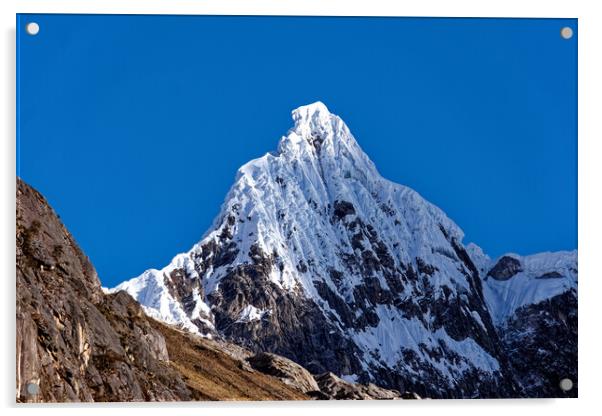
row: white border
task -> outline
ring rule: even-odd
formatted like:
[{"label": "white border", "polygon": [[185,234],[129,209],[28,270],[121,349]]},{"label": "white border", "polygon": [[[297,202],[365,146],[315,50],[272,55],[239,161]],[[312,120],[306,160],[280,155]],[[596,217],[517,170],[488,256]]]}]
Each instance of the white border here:
[{"label": "white border", "polygon": [[[602,62],[600,52],[602,48],[602,19],[595,0],[536,1],[520,0],[492,1],[460,0],[426,0],[411,2],[376,0],[142,0],[98,0],[94,1],[56,0],[2,0],[2,51],[0,68],[3,96],[0,101],[1,155],[2,234],[0,256],[2,271],[2,306],[4,335],[0,344],[2,351],[2,371],[0,392],[4,406],[13,407],[8,411],[15,412],[14,401],[14,263],[15,95],[15,13],[106,13],[129,14],[213,14],[266,15],[429,16],[469,17],[579,17],[579,266],[581,278],[579,296],[579,388],[580,398],[576,400],[515,400],[433,401],[393,403],[342,402],[330,403],[245,403],[128,405],[129,411],[139,411],[151,415],[163,414],[170,408],[179,415],[206,412],[236,415],[244,412],[245,416],[272,414],[300,415],[310,413],[327,413],[338,412],[352,416],[377,411],[384,414],[398,415],[403,412],[414,412],[422,414],[505,415],[530,411],[549,415],[590,414],[599,406],[596,399],[602,386],[600,304],[602,297],[602,269],[598,260],[602,208],[600,196],[602,121],[601,86]],[[25,414],[107,414],[107,408],[97,406],[52,406],[45,407],[22,406],[19,410]],[[125,406],[111,404],[108,409],[119,409]]]},{"label": "white border", "polygon": [[136,1],[96,1],[56,0],[51,2],[43,0],[19,1],[18,11],[22,13],[63,12],[79,13],[162,14],[222,14],[245,15],[303,15],[370,16],[392,15],[407,16],[506,17],[577,17],[584,6],[578,1],[552,1],[531,2],[523,0],[508,0],[501,2],[432,0],[411,2],[379,0],[362,1],[348,0],[208,0],[201,1],[187,0],[146,0],[143,7]]}]

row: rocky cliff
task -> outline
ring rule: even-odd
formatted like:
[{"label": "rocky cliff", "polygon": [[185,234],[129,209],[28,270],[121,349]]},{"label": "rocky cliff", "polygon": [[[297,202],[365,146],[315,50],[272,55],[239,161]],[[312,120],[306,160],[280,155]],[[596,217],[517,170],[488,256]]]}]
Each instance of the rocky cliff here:
[{"label": "rocky cliff", "polygon": [[168,364],[168,356],[164,340],[160,333],[151,326],[138,304],[126,294],[104,295],[94,268],[41,195],[18,179],[17,195],[17,401],[93,401],[191,400],[191,395],[182,379]]}]

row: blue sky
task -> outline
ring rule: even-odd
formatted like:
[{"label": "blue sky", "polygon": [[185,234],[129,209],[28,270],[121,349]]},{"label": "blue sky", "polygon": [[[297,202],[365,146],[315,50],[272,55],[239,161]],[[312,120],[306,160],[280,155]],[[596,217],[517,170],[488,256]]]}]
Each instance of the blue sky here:
[{"label": "blue sky", "polygon": [[[112,286],[151,267],[161,267],[197,242],[215,217],[240,165],[275,148],[280,137],[291,127],[290,110],[320,100],[346,121],[357,140],[385,177],[413,188],[441,208],[466,231],[465,242],[474,241],[493,257],[511,251],[521,254],[577,248],[577,21],[573,19],[454,19],[147,16],[25,15],[18,16],[18,125],[17,174],[44,194],[94,263],[105,286]],[[38,36],[25,35],[24,25],[33,19],[41,25]],[[571,26],[576,35],[568,41],[559,36],[562,26]]]}]

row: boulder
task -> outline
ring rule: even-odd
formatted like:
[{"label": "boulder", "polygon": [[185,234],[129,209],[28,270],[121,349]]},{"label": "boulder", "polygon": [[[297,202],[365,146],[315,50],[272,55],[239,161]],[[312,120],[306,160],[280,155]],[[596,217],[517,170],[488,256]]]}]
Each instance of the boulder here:
[{"label": "boulder", "polygon": [[294,362],[286,358],[270,353],[260,353],[246,359],[255,370],[280,378],[286,384],[292,386],[305,393],[320,390],[319,386],[313,376],[306,369]]}]

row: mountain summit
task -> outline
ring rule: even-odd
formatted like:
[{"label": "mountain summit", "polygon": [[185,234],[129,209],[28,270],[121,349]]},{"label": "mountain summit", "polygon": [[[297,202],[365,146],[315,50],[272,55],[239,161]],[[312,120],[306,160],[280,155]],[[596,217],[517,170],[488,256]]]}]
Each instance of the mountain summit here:
[{"label": "mountain summit", "polygon": [[[462,244],[463,232],[445,213],[409,188],[384,179],[353,137],[345,123],[319,102],[293,110],[294,127],[280,140],[277,153],[269,153],[242,166],[211,228],[190,251],[178,255],[162,270],[151,269],[113,289],[128,291],[151,316],[208,337],[222,337],[254,350],[278,353],[296,361],[316,374],[330,371],[347,380],[373,383],[402,391],[411,390],[428,397],[499,397],[520,396],[522,386],[513,372],[482,287],[483,271],[489,264],[484,255],[477,260],[475,247],[468,249]],[[576,284],[576,276],[562,276],[571,288]]]}]

